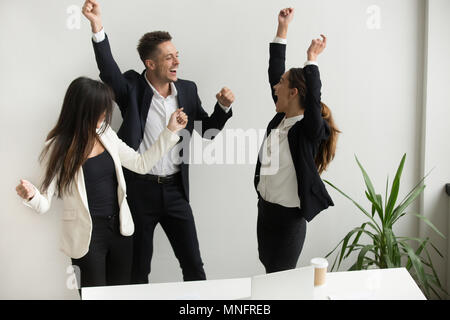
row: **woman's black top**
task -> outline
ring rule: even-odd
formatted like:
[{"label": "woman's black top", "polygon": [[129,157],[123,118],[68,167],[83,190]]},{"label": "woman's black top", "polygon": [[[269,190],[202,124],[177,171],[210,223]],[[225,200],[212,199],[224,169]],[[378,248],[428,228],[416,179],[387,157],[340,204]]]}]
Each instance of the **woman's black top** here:
[{"label": "woman's black top", "polygon": [[106,148],[104,152],[94,157],[87,159],[83,165],[83,170],[89,209],[91,216],[96,217],[105,217],[118,214],[119,211],[117,191],[118,183],[114,163],[112,158]]}]

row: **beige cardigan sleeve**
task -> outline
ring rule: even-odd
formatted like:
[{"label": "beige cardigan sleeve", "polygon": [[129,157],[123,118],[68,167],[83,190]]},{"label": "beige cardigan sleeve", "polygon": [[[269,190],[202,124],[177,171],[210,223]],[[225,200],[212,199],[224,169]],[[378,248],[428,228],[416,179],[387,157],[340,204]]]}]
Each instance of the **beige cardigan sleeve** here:
[{"label": "beige cardigan sleeve", "polygon": [[155,143],[151,145],[151,147],[142,154],[140,154],[132,148],[130,147],[118,137],[114,130],[108,127],[108,133],[110,137],[116,145],[121,163],[126,168],[140,174],[145,174],[151,170],[162,157],[176,145],[180,138],[177,134],[172,132],[166,127],[161,133]]}]

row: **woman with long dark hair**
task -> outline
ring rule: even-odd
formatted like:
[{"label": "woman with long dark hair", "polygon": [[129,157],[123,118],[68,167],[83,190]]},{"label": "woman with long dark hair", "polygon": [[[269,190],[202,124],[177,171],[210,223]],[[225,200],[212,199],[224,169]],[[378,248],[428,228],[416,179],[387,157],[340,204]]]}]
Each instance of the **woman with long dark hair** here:
[{"label": "woman with long dark hair", "polygon": [[322,39],[313,40],[307,52],[308,60],[303,68],[292,68],[285,73],[285,59],[288,25],[293,20],[294,8],[287,8],[280,11],[278,18],[278,27],[276,39],[270,44],[269,80],[277,113],[269,123],[256,168],[254,184],[258,195],[258,215],[257,230],[259,257],[265,268],[267,273],[295,268],[302,249],[306,234],[306,223],[312,220],[317,214],[330,206],[334,205],[320,177],[335,155],[337,136],[339,132],[335,124],[330,110],[321,100],[321,84],[319,71],[316,60],[318,55],[323,51],[326,45],[326,37],[322,35]]},{"label": "woman with long dark hair", "polygon": [[56,125],[48,135],[40,159],[46,169],[40,190],[26,180],[21,180],[16,189],[18,195],[25,199],[24,203],[38,212],[43,213],[49,210],[53,195],[59,196],[64,202],[62,242],[61,247],[62,251],[72,258],[72,263],[80,268],[81,287],[130,284],[132,257],[132,235],[134,231],[134,224],[126,198],[126,188],[122,167],[143,174],[149,171],[181,138],[175,133],[185,127],[188,118],[180,108],[172,114],[166,128],[155,143],[143,154],[139,154],[120,140],[110,126],[114,98],[112,90],[104,83],[83,77],[73,80],[66,92],[60,115]]}]

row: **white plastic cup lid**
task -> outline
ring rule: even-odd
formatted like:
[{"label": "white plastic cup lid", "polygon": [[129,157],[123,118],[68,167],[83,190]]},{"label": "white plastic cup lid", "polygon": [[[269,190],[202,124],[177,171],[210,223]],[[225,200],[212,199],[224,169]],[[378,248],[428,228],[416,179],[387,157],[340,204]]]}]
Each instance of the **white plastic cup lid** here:
[{"label": "white plastic cup lid", "polygon": [[311,261],[311,265],[315,267],[316,268],[327,268],[328,266],[328,261],[324,258],[313,258]]}]

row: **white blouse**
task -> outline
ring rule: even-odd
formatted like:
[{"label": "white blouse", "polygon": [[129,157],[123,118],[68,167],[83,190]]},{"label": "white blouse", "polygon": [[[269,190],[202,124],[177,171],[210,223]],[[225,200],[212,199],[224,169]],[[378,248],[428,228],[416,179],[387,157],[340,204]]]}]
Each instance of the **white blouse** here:
[{"label": "white blouse", "polygon": [[295,168],[293,162],[289,146],[288,137],[288,131],[296,122],[303,119],[303,115],[288,118],[284,117],[277,128],[273,129],[263,144],[262,151],[260,178],[257,189],[264,200],[269,202],[278,204],[287,207],[300,207],[300,200],[298,196],[298,186]]}]

